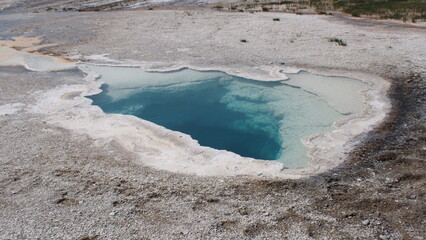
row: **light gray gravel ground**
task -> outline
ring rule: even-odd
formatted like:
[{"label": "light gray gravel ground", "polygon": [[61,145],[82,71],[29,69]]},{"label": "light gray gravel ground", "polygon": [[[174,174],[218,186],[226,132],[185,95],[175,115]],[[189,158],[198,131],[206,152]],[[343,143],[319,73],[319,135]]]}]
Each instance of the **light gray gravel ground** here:
[{"label": "light gray gravel ground", "polygon": [[[87,136],[46,124],[43,115],[30,114],[24,107],[34,102],[34,92],[47,90],[65,84],[74,84],[82,81],[81,73],[70,71],[48,73],[30,72],[17,68],[0,68],[0,105],[15,103],[25,104],[16,114],[0,116],[0,239],[309,239],[425,239],[425,216],[426,156],[425,121],[426,103],[424,70],[425,52],[424,46],[425,33],[423,29],[416,29],[350,26],[330,19],[291,15],[279,15],[281,22],[276,24],[272,20],[273,14],[249,14],[182,11],[160,11],[156,12],[65,13],[0,15],[1,37],[26,35],[42,36],[46,41],[61,43],[59,47],[45,50],[68,56],[110,53],[112,58],[162,62],[183,61],[194,65],[244,67],[286,63],[286,65],[351,69],[369,72],[390,78],[394,84],[391,95],[395,109],[388,120],[372,134],[365,145],[359,147],[345,164],[327,173],[307,179],[295,180],[260,180],[246,177],[208,178],[157,171],[137,164],[134,156],[113,142],[98,146]],[[327,41],[327,37],[340,37],[349,44],[346,48]],[[248,43],[239,42],[244,38]]]},{"label": "light gray gravel ground", "polygon": [[[124,60],[128,59],[151,62],[181,62],[196,66],[225,66],[237,68],[257,67],[264,65],[274,65],[307,66],[319,68],[346,69],[378,74],[402,72],[411,69],[425,72],[426,60],[426,51],[423,46],[426,35],[426,28],[417,29],[400,27],[390,28],[382,25],[361,27],[342,23],[329,16],[311,16],[276,13],[231,13],[202,10],[200,11],[136,11],[123,14],[111,13],[100,13],[93,18],[82,16],[88,24],[92,24],[95,33],[91,39],[73,46],[68,45],[62,50],[68,54],[79,53],[86,55],[100,54],[98,46],[102,46],[102,53],[107,53],[113,59]],[[343,39],[347,46],[341,46],[328,40],[332,38]],[[272,21],[276,17],[281,18],[280,22]],[[241,42],[244,38],[247,42]]]}]

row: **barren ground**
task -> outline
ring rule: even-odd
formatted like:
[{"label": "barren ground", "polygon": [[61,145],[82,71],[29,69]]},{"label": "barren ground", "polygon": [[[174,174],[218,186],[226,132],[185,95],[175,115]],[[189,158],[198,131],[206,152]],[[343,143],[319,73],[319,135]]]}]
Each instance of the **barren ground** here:
[{"label": "barren ground", "polygon": [[[32,113],[28,110],[35,101],[37,91],[46,91],[63,85],[82,83],[83,74],[77,71],[43,72],[31,72],[19,67],[0,67],[0,106],[15,103],[23,104],[15,113],[0,115],[0,239],[421,239],[425,239],[426,149],[426,95],[424,42],[426,35],[424,28],[409,28],[399,25],[371,23],[367,26],[342,22],[333,17],[303,16],[268,13],[258,14],[222,13],[200,10],[182,11],[148,11],[93,13],[0,14],[0,37],[41,36],[45,41],[61,45],[42,51],[85,60],[88,55],[108,53],[110,58],[125,61],[139,61],[169,63],[184,63],[202,67],[213,66],[247,69],[268,65],[278,66],[285,65],[300,67],[362,71],[381,76],[392,82],[391,97],[393,109],[386,121],[369,134],[364,141],[342,165],[324,174],[298,180],[262,179],[251,177],[201,177],[158,171],[139,164],[135,155],[113,142],[103,144],[85,134],[80,134],[46,123],[46,115]],[[329,37],[338,37],[347,42],[346,48],[328,41]],[[276,17],[282,18],[278,23],[271,20]]]}]

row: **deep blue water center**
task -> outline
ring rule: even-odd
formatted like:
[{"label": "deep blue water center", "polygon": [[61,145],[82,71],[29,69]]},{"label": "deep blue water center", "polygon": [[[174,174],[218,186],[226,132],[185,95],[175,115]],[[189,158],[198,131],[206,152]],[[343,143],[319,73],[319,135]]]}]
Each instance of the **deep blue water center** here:
[{"label": "deep blue water center", "polygon": [[[258,124],[250,129],[245,123],[253,122],[253,115],[244,111],[244,109],[232,109],[223,100],[231,90],[227,88],[232,82],[216,78],[195,82],[189,85],[163,86],[145,87],[124,99],[114,101],[109,95],[109,84],[102,84],[102,93],[89,97],[107,113],[124,113],[128,110],[127,106],[141,106],[132,109],[130,114],[173,130],[188,134],[194,139],[198,140],[200,145],[212,147],[216,149],[231,151],[245,157],[267,160],[274,160],[279,158],[282,149],[281,145],[282,141],[279,134],[279,120],[275,117],[273,112],[267,111],[258,111],[266,120],[264,124]],[[239,96],[239,101],[251,101],[255,104],[267,104],[263,99],[254,100]],[[260,83],[253,81],[245,81],[254,88],[258,85],[268,85],[272,88],[276,83]],[[244,81],[242,78],[237,81]]]}]

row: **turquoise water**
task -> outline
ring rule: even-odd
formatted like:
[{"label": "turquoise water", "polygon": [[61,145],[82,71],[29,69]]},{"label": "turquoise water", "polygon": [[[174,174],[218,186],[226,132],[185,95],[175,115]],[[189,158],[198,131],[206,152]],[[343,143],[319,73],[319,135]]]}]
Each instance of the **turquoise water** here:
[{"label": "turquoise water", "polygon": [[[245,157],[267,160],[280,160],[288,167],[304,167],[310,159],[306,156],[307,150],[300,139],[317,132],[332,130],[332,122],[357,110],[356,106],[343,112],[329,101],[321,96],[322,92],[315,93],[304,89],[296,84],[290,85],[284,81],[280,82],[262,82],[229,75],[225,73],[216,71],[201,72],[188,69],[163,73],[144,72],[137,68],[116,67],[87,66],[92,70],[101,74],[100,80],[104,82],[101,93],[90,97],[95,105],[99,106],[107,113],[115,113],[133,115],[173,130],[188,134],[201,145],[223,150],[231,151]],[[316,76],[308,73],[302,73],[309,77]],[[356,81],[347,79],[339,79],[340,81]]]}]

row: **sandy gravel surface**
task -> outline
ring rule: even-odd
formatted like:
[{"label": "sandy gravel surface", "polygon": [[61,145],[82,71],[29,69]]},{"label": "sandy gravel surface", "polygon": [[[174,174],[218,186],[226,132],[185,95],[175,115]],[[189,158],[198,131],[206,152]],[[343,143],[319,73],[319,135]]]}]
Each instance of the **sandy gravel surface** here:
[{"label": "sandy gravel surface", "polygon": [[[103,53],[110,54],[110,58],[122,60],[126,59],[153,62],[182,62],[197,66],[225,66],[239,68],[250,68],[268,65],[280,65],[284,63],[291,66],[308,66],[320,68],[347,69],[366,71],[372,73],[397,72],[407,68],[423,70],[426,64],[426,50],[423,48],[426,29],[387,28],[380,26],[361,27],[343,24],[328,16],[310,16],[274,13],[236,13],[214,12],[208,11],[152,11],[144,12],[138,11],[124,14],[106,13],[99,14],[94,18],[85,19],[89,23],[94,24],[96,34],[88,42],[65,48],[66,53],[84,53],[84,55],[99,54],[98,46],[103,46]],[[340,46],[333,42],[329,42],[329,38],[338,38],[347,43],[346,47]],[[278,17],[280,21],[272,21]],[[247,42],[241,42],[244,38]]]},{"label": "sandy gravel surface", "polygon": [[[387,78],[394,83],[391,92],[394,109],[387,121],[369,135],[364,145],[360,145],[346,162],[332,171],[311,178],[296,180],[262,180],[245,177],[199,177],[158,171],[139,165],[134,154],[123,150],[116,142],[101,143],[83,134],[77,134],[45,122],[45,115],[28,111],[41,92],[63,86],[82,83],[82,74],[75,71],[53,72],[28,72],[20,68],[0,68],[0,105],[9,111],[0,115],[0,167],[0,238],[5,239],[288,239],[425,239],[425,187],[426,129],[425,68],[424,29],[394,27],[346,25],[329,17],[302,16],[278,14],[257,14],[221,13],[201,11],[161,11],[156,12],[68,13],[0,15],[0,26],[2,37],[21,36],[41,36],[47,42],[54,42],[62,45],[44,51],[82,59],[89,55],[107,54],[111,58],[129,62],[136,61],[157,62],[152,67],[186,64],[202,67],[225,67],[262,75],[272,66],[287,66],[364,71]],[[344,47],[328,41],[329,37],[341,38],[348,44]],[[280,23],[272,21],[273,17],[281,17]]]}]

